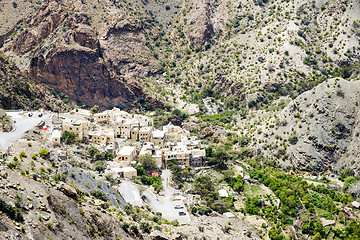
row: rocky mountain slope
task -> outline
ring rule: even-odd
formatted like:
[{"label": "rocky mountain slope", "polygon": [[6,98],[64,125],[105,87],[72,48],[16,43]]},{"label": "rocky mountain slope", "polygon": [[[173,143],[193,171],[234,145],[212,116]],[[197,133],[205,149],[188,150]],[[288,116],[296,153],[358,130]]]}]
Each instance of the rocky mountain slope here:
[{"label": "rocky mountain slope", "polygon": [[358,74],[359,44],[359,20],[360,4],[356,0],[327,2],[293,1],[261,1],[245,0],[228,2],[224,1],[172,1],[160,2],[149,0],[139,2],[97,1],[79,1],[53,0],[41,3],[11,27],[2,27],[3,37],[5,44],[3,48],[7,55],[11,56],[21,69],[29,72],[30,77],[68,95],[74,100],[90,105],[96,102],[104,106],[137,106],[141,109],[153,109],[164,106],[159,102],[173,104],[178,98],[202,105],[201,98],[208,96],[216,98],[219,103],[224,103],[224,99],[245,103],[250,107],[261,108],[280,96],[289,96],[294,97],[331,77],[357,78]]},{"label": "rocky mountain slope", "polygon": [[341,169],[353,169],[358,174],[358,167],[359,117],[360,85],[359,81],[349,81],[339,78],[335,78],[324,82],[313,89],[302,94],[292,101],[290,101],[284,109],[277,114],[265,116],[260,114],[248,123],[249,128],[245,130],[254,141],[249,144],[264,151],[264,155],[273,156],[273,164],[280,163],[290,167],[295,167],[307,171],[319,172],[327,170],[333,170],[338,173]]}]

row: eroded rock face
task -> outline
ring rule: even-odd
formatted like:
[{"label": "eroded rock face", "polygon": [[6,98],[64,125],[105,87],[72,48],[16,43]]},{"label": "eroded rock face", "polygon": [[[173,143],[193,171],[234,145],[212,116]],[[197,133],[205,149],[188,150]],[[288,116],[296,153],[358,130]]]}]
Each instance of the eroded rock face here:
[{"label": "eroded rock face", "polygon": [[104,20],[107,24],[95,25],[91,23],[91,17],[88,10],[76,5],[69,7],[65,0],[51,0],[43,5],[34,16],[26,29],[22,32],[10,43],[6,46],[6,50],[11,51],[18,55],[24,54],[28,63],[24,68],[28,68],[29,76],[38,82],[43,83],[59,92],[66,94],[72,99],[90,106],[96,104],[103,107],[111,107],[115,106],[124,107],[134,106],[139,102],[139,98],[144,101],[141,105],[163,106],[159,101],[145,94],[139,81],[158,70],[158,61],[154,58],[152,53],[146,45],[143,24],[138,18],[124,15],[109,16]]},{"label": "eroded rock face", "polygon": [[76,49],[72,48],[60,47],[52,50],[46,58],[42,57],[37,57],[32,59],[30,70],[30,75],[39,82],[44,83],[52,87],[56,90],[64,93],[68,95],[73,99],[82,99],[84,103],[91,105],[95,102],[103,106],[129,105],[134,100],[134,96],[129,90],[121,79],[112,77],[106,66],[98,56],[96,51],[82,48]]},{"label": "eroded rock face", "polygon": [[120,75],[134,74],[145,77],[146,76],[157,71],[158,67],[158,61],[153,58],[150,50],[145,45],[146,39],[143,30],[142,23],[136,18],[125,16],[121,16],[113,22],[100,40],[100,44],[103,51],[103,58],[107,65],[115,70]]},{"label": "eroded rock face", "polygon": [[18,54],[23,54],[31,50],[39,45],[42,41],[44,39],[49,36],[50,33],[54,31],[64,19],[65,17],[64,11],[60,5],[61,1],[57,0],[55,1],[50,1],[46,4],[41,7],[37,15],[34,16],[31,21],[28,28],[13,41],[7,48],[7,50],[11,50]]},{"label": "eroded rock face", "polygon": [[213,36],[214,32],[213,25],[211,19],[211,12],[210,5],[208,0],[195,0],[194,2],[197,7],[197,8],[192,9],[189,13],[189,22],[192,23],[188,25],[187,32],[189,39],[195,43],[196,44],[201,45],[203,44]]}]

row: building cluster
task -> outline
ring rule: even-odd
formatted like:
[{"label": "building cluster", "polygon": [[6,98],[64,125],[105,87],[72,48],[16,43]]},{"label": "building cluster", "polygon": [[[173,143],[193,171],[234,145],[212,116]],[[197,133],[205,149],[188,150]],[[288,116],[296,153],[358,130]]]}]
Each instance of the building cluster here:
[{"label": "building cluster", "polygon": [[99,113],[92,114],[87,110],[80,109],[74,111],[63,119],[61,126],[58,130],[54,130],[52,136],[52,142],[56,145],[60,145],[61,137],[62,132],[67,131],[75,133],[79,139],[91,142],[100,150],[112,152],[115,157],[114,161],[118,166],[127,167],[131,165],[140,156],[148,154],[152,156],[158,166],[165,166],[170,160],[178,164],[185,168],[189,166],[196,167],[204,166],[205,160],[205,150],[201,148],[200,142],[187,131],[178,126],[170,124],[165,126],[160,130],[153,127],[153,119],[147,116],[136,114],[131,114],[116,108]]}]

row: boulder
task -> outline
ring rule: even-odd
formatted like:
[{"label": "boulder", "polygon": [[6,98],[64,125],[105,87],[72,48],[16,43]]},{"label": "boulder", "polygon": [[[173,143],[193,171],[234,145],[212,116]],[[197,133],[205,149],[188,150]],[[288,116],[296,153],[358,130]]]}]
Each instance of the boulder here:
[{"label": "boulder", "polygon": [[59,190],[65,194],[67,196],[76,200],[78,198],[78,194],[77,194],[76,190],[75,190],[71,188],[66,186],[61,186]]}]

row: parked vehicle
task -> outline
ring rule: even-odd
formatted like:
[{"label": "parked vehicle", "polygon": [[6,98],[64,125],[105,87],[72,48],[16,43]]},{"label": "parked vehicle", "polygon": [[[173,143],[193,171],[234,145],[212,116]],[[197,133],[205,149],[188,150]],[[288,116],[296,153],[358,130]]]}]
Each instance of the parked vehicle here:
[{"label": "parked vehicle", "polygon": [[183,206],[181,205],[175,205],[175,209],[183,209]]},{"label": "parked vehicle", "polygon": [[182,211],[181,212],[180,210],[179,215],[182,216],[186,215],[186,213]]}]

